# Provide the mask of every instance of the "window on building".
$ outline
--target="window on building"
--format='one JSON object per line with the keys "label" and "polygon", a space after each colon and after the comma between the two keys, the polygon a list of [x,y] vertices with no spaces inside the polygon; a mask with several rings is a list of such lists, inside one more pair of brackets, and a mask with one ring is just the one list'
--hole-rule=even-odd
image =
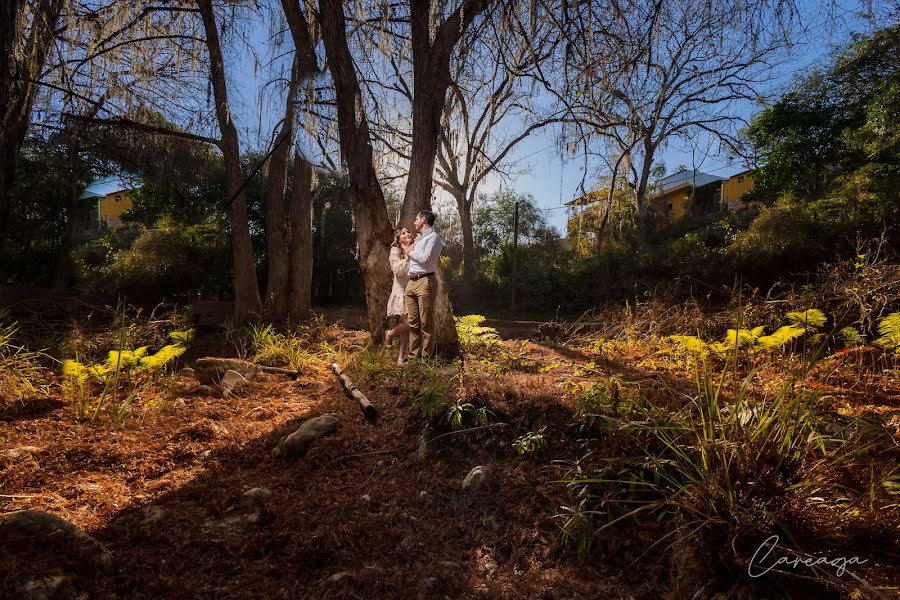
{"label": "window on building", "polygon": [[121,195],[116,194],[114,198],[116,203],[120,202],[121,198]]}
{"label": "window on building", "polygon": [[738,183],[743,183],[744,179],[744,176],[739,176],[738,179]]}

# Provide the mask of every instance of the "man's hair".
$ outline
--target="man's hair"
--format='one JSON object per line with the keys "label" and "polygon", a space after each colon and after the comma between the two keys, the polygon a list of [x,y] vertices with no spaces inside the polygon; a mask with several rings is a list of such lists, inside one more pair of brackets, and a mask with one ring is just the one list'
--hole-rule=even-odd
{"label": "man's hair", "polygon": [[417,214],[424,217],[430,227],[433,226],[436,220],[436,216],[434,212],[428,210],[424,210]]}

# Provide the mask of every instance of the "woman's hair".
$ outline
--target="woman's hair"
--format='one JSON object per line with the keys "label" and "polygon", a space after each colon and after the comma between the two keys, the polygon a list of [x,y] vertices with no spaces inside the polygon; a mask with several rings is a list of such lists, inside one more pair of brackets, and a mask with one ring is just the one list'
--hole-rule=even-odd
{"label": "woman's hair", "polygon": [[402,256],[404,252],[401,243],[400,238],[402,234],[403,230],[409,230],[405,227],[401,227],[394,230],[394,240],[391,246],[400,249],[401,255]]}

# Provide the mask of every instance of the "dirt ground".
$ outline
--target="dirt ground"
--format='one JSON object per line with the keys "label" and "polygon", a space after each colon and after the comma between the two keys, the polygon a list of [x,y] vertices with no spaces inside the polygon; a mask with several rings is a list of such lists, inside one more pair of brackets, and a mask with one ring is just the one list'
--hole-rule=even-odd
{"label": "dirt ground", "polygon": [[[538,392],[562,379],[554,372],[518,375],[521,394],[508,400],[504,417],[528,415],[527,428],[547,423],[550,449],[537,456],[518,456],[508,442],[523,431],[512,418],[494,429],[432,438],[421,452],[421,422],[411,418],[410,397],[361,386],[381,412],[377,424],[367,423],[326,368],[296,379],[263,373],[231,400],[187,394],[197,383],[187,375],[177,377],[174,398],[163,410],[148,410],[120,424],[78,421],[71,406],[55,396],[0,403],[0,514],[26,509],[46,511],[70,521],[101,542],[111,553],[111,567],[87,573],[72,565],[54,582],[55,595],[22,595],[22,583],[60,574],[59,559],[0,564],[0,596],[106,598],[537,598],[546,599],[679,597],[679,592],[659,588],[667,561],[651,557],[635,567],[629,543],[606,544],[601,557],[582,562],[560,543],[560,507],[566,500],[553,459],[572,459],[580,452],[567,428],[573,414],[562,393],[549,397]],[[339,432],[316,442],[305,456],[288,460],[272,458],[272,447],[302,421],[329,412],[341,419]],[[583,364],[589,358],[574,351],[531,344],[528,351],[546,364]],[[465,476],[477,465],[488,468],[485,484],[473,494],[460,489]],[[363,342],[363,333],[343,330],[344,343]],[[663,381],[668,389],[691,388],[690,380]],[[641,378],[647,374],[620,370],[625,377]]]}
{"label": "dirt ground", "polygon": [[[66,574],[59,596],[159,598],[557,598],[652,597],[641,584],[599,564],[581,564],[559,548],[559,527],[552,517],[562,498],[557,472],[546,467],[549,461],[522,458],[483,435],[474,443],[460,445],[457,435],[431,441],[424,458],[419,457],[420,432],[409,424],[409,398],[372,396],[381,413],[377,424],[366,423],[356,405],[345,397],[330,371],[292,381],[279,375],[262,375],[233,399],[180,395],[162,413],[150,411],[121,425],[79,422],[70,406],[55,398],[35,398],[1,405],[0,509],[4,513],[25,509],[43,510],[70,521],[103,543],[112,553],[112,567],[102,575]],[[329,412],[340,417],[340,431],[316,443],[305,457],[284,461],[270,456],[275,443],[301,420]],[[8,598],[25,577],[35,579],[58,568],[53,563],[8,564],[0,570]],[[460,484],[473,467],[488,467],[486,483],[473,495],[462,492]],[[261,511],[246,511],[241,495],[254,487],[271,491]],[[197,382],[179,376],[178,389],[183,395]]]}

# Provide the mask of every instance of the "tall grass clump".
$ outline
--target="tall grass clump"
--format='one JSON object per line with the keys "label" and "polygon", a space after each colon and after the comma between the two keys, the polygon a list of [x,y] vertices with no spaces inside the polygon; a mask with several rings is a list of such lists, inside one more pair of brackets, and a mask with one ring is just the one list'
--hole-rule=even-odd
{"label": "tall grass clump", "polygon": [[[703,362],[695,363],[695,393],[681,409],[663,414],[647,402],[633,404],[629,418],[608,421],[613,442],[625,457],[611,457],[592,469],[585,466],[589,461],[570,462],[564,479],[570,497],[561,514],[563,542],[574,545],[584,557],[608,529],[653,520],[660,524],[659,537],[642,555],[654,551],[670,557],[677,585],[695,586],[685,591],[690,598],[701,586],[702,578],[725,586],[747,579],[747,567],[760,543],[772,535],[781,536],[780,552],[793,556],[810,556],[837,532],[821,525],[823,515],[834,522],[851,517],[871,522],[896,523],[896,502],[890,498],[889,484],[855,486],[847,483],[846,471],[861,467],[872,471],[871,481],[889,480],[892,472],[874,450],[880,443],[863,424],[833,435],[830,415],[819,408],[821,398],[815,388],[803,385],[817,361],[814,355],[800,372],[782,376],[774,387],[756,368],[740,379],[733,360],[718,368]],[[788,574],[832,581],[835,573],[814,569]],[[828,505],[827,516],[813,508]],[[779,582],[779,575],[773,574],[768,583]]]}
{"label": "tall grass clump", "polygon": [[42,354],[28,350],[24,345],[16,344],[15,339],[19,329],[16,322],[10,319],[7,311],[0,309],[0,399],[5,400],[19,399],[23,397],[44,394],[45,390],[39,386],[39,382],[43,377],[46,371],[40,361]]}

